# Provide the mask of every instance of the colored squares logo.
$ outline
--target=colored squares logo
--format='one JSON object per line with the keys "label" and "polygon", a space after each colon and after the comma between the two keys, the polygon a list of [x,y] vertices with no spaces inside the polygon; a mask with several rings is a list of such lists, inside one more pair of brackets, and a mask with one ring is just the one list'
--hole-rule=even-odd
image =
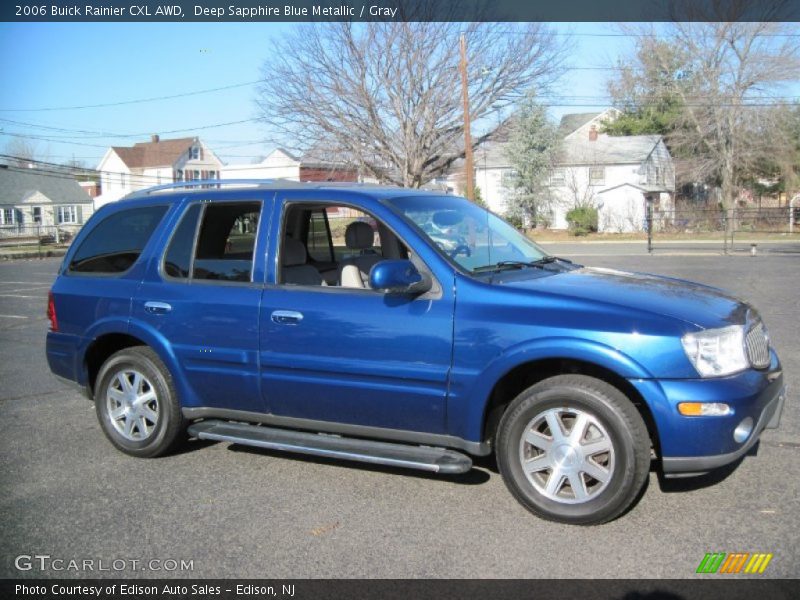
{"label": "colored squares logo", "polygon": [[773,553],[707,553],[697,568],[696,572],[706,574],[737,574],[741,573],[752,574],[762,574],[766,569],[773,556]]}

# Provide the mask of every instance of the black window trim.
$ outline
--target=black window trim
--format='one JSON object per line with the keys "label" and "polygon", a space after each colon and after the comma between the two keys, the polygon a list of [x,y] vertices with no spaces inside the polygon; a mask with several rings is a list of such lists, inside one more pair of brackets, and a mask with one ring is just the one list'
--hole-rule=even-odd
{"label": "black window trim", "polygon": [[[332,239],[332,235],[329,221],[326,209],[324,207],[319,209],[315,208],[310,209],[313,217],[313,213],[319,210],[323,215],[326,231],[326,237],[328,244],[329,258],[329,262],[336,262],[335,254]],[[311,232],[310,224],[311,220],[310,218],[306,228],[305,236],[306,240],[305,243],[307,251],[308,247],[309,236]],[[319,262],[315,258],[311,257],[309,252],[309,258],[314,262]]]}

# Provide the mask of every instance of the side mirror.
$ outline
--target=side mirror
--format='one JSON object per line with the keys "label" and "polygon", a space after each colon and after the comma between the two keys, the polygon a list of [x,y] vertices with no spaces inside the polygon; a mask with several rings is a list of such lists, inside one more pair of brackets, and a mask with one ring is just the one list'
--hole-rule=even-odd
{"label": "side mirror", "polygon": [[410,260],[385,260],[375,264],[370,271],[369,282],[371,288],[385,293],[399,295],[420,295],[431,289],[432,285],[430,279],[420,273]]}

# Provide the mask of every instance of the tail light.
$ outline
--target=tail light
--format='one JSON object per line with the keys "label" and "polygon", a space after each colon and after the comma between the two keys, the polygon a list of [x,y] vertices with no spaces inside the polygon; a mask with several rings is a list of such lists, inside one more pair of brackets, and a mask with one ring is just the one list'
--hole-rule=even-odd
{"label": "tail light", "polygon": [[51,290],[48,294],[47,314],[50,324],[50,331],[58,332],[58,324],[53,293]]}

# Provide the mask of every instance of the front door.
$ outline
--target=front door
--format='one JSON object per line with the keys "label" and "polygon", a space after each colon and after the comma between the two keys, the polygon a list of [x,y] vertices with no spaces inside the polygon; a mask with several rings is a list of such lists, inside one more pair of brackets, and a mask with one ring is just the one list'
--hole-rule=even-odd
{"label": "front door", "polygon": [[[262,392],[273,414],[290,418],[434,433],[444,433],[447,386],[451,361],[454,297],[449,286],[435,285],[434,290],[417,298],[389,295],[369,289],[345,288],[336,282],[332,285],[308,276],[309,269],[315,269],[312,259],[298,265],[303,257],[293,251],[290,266],[278,270],[274,284],[266,286],[261,307],[261,358]],[[357,249],[346,242],[348,225],[358,220],[363,233],[364,217],[350,206],[314,205],[283,199],[283,220],[272,230],[277,237],[289,236],[307,246],[308,225],[315,211],[327,210],[334,247],[329,254],[339,261],[358,257],[399,258],[408,253],[401,241],[381,223],[375,223],[375,243],[373,247]],[[302,283],[292,283],[288,269],[304,269]],[[278,265],[288,262],[280,255]]]}

